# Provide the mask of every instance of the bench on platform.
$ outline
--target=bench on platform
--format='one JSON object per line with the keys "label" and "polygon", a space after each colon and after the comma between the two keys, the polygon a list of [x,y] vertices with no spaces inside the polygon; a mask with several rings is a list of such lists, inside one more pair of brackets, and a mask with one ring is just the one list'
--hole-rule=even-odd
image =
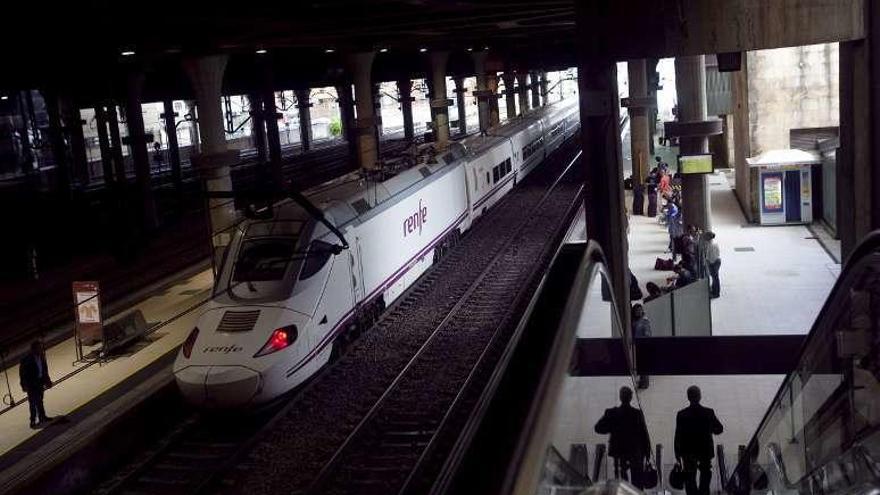
{"label": "bench on platform", "polygon": [[143,313],[138,309],[130,312],[104,326],[104,345],[101,353],[106,356],[119,351],[136,341],[140,339],[146,334],[150,327],[144,317]]}

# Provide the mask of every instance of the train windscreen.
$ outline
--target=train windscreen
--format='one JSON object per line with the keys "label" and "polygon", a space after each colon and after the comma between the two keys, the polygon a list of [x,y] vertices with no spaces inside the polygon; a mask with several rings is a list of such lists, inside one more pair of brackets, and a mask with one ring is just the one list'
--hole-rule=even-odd
{"label": "train windscreen", "polygon": [[230,245],[215,293],[223,292],[233,299],[265,302],[283,299],[290,295],[306,253],[301,251],[298,244],[303,222],[295,221],[277,221],[273,222],[256,222],[247,224],[238,232]]}

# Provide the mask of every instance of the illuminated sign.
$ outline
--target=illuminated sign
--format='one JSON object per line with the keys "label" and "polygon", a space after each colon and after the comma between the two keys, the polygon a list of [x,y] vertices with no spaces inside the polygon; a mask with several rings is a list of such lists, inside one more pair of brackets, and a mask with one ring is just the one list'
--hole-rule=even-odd
{"label": "illuminated sign", "polygon": [[99,296],[100,292],[99,283],[96,281],[74,281],[72,287],[77,337],[80,342],[87,345],[91,345],[102,340],[102,333],[103,327],[102,322]]}
{"label": "illuminated sign", "polygon": [[762,174],[762,208],[764,213],[777,213],[783,211],[783,173],[766,173]]}
{"label": "illuminated sign", "polygon": [[679,156],[679,172],[683,174],[706,174],[714,172],[711,154],[706,154],[702,155],[695,155]]}

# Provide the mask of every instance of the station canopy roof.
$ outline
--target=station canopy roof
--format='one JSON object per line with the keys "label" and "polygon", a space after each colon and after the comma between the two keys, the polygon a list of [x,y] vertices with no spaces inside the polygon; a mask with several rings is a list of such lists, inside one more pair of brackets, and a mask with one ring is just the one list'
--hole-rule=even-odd
{"label": "station canopy roof", "polygon": [[[147,3],[100,0],[66,2],[11,2],[4,6],[5,27],[0,34],[0,88],[10,86],[8,79],[30,79],[17,84],[40,84],[50,77],[54,83],[68,76],[100,78],[115,67],[139,63],[152,69],[164,60],[202,54],[225,53],[233,57],[252,56],[265,50],[277,66],[307,69],[316,66],[325,71],[347,52],[383,50],[381,58],[394,65],[424,71],[430,51],[447,50],[465,60],[468,50],[478,51],[488,47],[491,52],[534,68],[551,66],[566,67],[574,65],[575,3],[570,0],[320,0],[285,2],[254,0],[243,2],[225,2],[157,0]],[[23,76],[29,74],[41,76],[39,82]],[[556,65],[550,57],[562,58]]]}
{"label": "station canopy roof", "polygon": [[799,165],[808,165],[822,163],[819,155],[813,152],[797,149],[778,149],[764,152],[755,157],[747,158],[747,162],[750,167],[769,167],[767,168]]}

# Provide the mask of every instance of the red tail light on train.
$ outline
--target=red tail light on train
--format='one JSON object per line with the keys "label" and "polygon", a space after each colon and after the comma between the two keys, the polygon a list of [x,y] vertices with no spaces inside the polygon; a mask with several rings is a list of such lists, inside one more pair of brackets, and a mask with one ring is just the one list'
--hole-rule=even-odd
{"label": "red tail light on train", "polygon": [[295,342],[298,336],[297,327],[294,325],[290,325],[285,327],[274,330],[266,343],[253,357],[261,357],[283,349],[289,346]]}

